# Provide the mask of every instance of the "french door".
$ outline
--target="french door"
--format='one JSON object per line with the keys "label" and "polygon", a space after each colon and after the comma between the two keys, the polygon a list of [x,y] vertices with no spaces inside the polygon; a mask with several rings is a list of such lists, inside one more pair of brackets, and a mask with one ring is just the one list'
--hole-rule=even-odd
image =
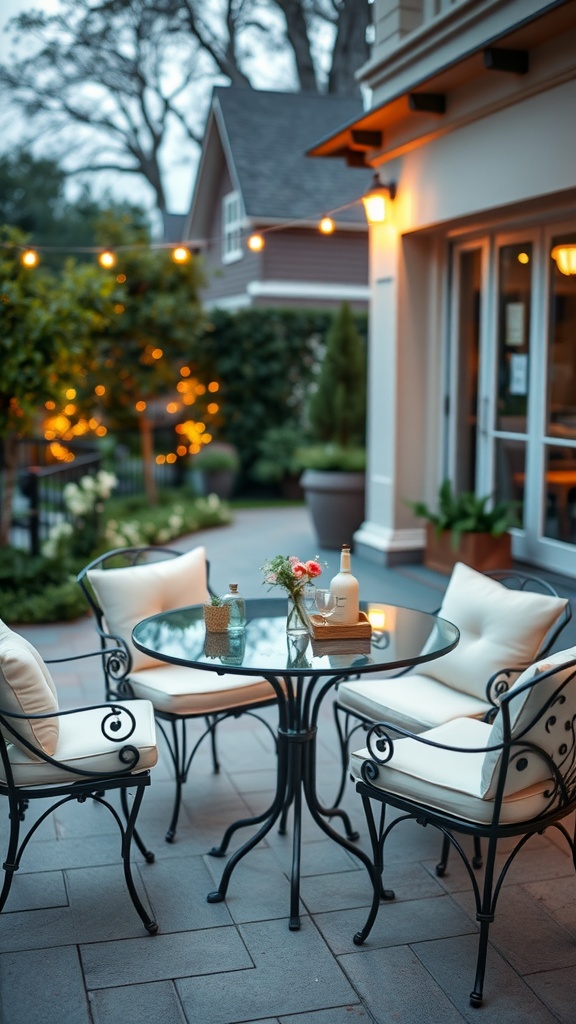
{"label": "french door", "polygon": [[576,225],[548,225],[508,234],[492,234],[455,245],[452,254],[451,323],[448,392],[450,396],[447,462],[457,489],[516,501],[520,526],[514,531],[513,556],[564,573],[576,572],[576,277],[562,274],[550,253],[555,246],[576,240]]}

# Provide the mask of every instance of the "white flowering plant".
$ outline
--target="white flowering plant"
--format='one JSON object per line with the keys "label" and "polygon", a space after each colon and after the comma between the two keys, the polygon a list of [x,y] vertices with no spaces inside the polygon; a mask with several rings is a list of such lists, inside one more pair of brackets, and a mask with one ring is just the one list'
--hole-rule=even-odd
{"label": "white flowering plant", "polygon": [[64,509],[71,515],[71,522],[64,521],[56,524],[51,530],[42,550],[44,556],[51,559],[81,559],[90,557],[102,539],[102,518],[105,502],[111,495],[118,482],[116,475],[101,469],[96,474],[83,476],[79,481],[66,484],[63,490]]}

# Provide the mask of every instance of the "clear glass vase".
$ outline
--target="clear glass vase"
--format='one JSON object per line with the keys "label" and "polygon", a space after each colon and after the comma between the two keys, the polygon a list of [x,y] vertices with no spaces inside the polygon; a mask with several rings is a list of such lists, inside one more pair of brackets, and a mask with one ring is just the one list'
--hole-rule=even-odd
{"label": "clear glass vase", "polygon": [[286,629],[287,633],[294,636],[306,634],[309,632],[308,619],[304,607],[303,601],[301,597],[296,597],[288,596],[288,604]]}

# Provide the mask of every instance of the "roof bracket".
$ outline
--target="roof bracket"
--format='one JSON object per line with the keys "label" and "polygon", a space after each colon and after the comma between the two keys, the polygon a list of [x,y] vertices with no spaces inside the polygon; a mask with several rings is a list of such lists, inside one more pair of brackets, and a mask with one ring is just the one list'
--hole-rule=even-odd
{"label": "roof bracket", "polygon": [[446,111],[446,98],[444,94],[440,93],[410,93],[408,97],[409,109],[416,112],[426,112],[438,114],[444,114]]}
{"label": "roof bracket", "polygon": [[371,131],[352,128],[350,133],[352,142],[355,148],[368,150],[371,149],[378,149],[382,147],[382,133],[379,131]]}
{"label": "roof bracket", "polygon": [[518,74],[526,74],[529,69],[529,56],[528,51],[502,48],[493,48],[489,47],[484,49],[483,53],[485,69],[503,71]]}

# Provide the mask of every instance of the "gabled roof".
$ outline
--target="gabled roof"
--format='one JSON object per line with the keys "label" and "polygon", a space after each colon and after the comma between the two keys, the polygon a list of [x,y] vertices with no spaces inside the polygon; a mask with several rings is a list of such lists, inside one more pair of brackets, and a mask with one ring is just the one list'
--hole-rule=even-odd
{"label": "gabled roof", "polygon": [[[320,95],[316,93],[282,93],[232,86],[215,88],[205,133],[203,147],[188,226],[188,238],[205,236],[209,228],[217,183],[225,163],[234,186],[241,193],[247,218],[255,223],[301,221],[315,222],[323,213],[330,212],[357,200],[366,189],[372,176],[364,169],[350,168],[338,163],[329,164],[311,159],[305,155],[317,139],[363,113],[360,101],[345,97]],[[336,220],[365,228],[366,224],[360,203],[335,215]]]}

